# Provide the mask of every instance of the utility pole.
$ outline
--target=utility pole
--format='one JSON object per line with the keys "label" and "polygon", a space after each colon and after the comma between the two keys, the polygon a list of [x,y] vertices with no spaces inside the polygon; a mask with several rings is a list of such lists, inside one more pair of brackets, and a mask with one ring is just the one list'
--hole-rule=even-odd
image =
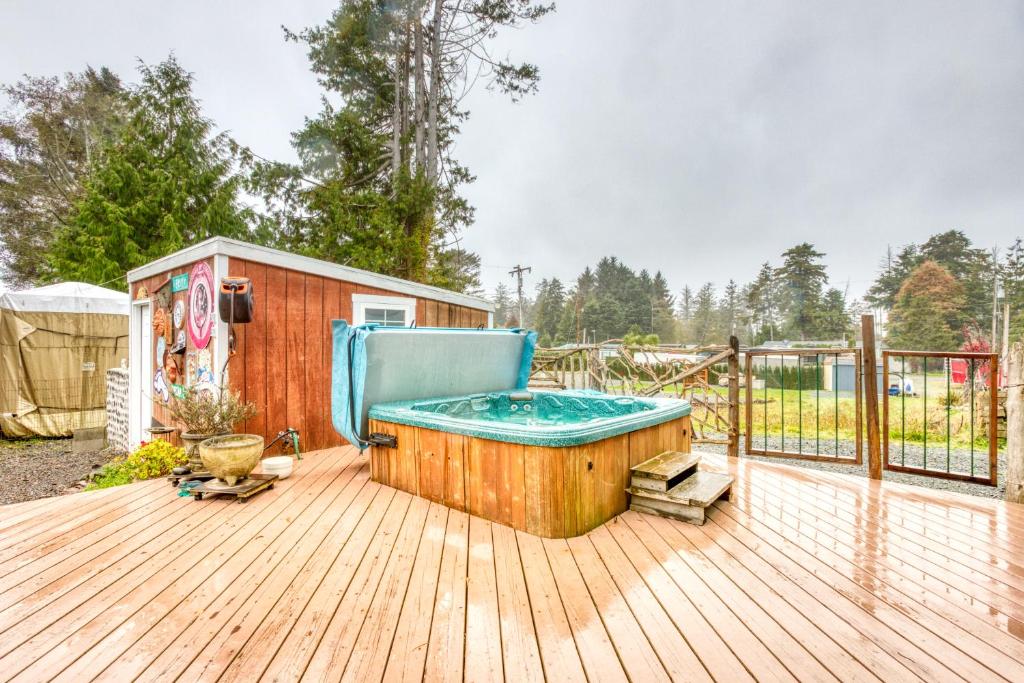
{"label": "utility pole", "polygon": [[999,340],[997,336],[998,324],[998,302],[999,280],[998,248],[993,246],[992,254],[993,292],[991,329],[990,344],[993,352],[999,354]]}
{"label": "utility pole", "polygon": [[519,327],[525,327],[523,316],[523,274],[526,273],[532,272],[532,267],[523,267],[517,264],[508,274],[516,278],[517,282],[518,307],[519,315]]}

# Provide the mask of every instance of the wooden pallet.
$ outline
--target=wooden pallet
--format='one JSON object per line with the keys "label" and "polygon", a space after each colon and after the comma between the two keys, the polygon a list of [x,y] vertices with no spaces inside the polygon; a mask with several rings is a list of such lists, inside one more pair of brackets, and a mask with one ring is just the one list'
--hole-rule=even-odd
{"label": "wooden pallet", "polygon": [[195,500],[201,500],[206,496],[222,495],[233,496],[240,502],[244,502],[251,497],[264,490],[272,489],[275,481],[279,478],[277,474],[252,474],[232,487],[224,482],[214,479],[205,482],[190,491]]}
{"label": "wooden pallet", "polygon": [[631,486],[643,489],[664,493],[675,486],[696,471],[702,456],[699,452],[684,453],[673,451],[667,451],[631,468]]}
{"label": "wooden pallet", "polygon": [[214,475],[207,471],[200,472],[193,472],[183,475],[177,475],[173,474],[166,476],[171,485],[177,487],[181,482],[196,481],[208,481],[215,478]]}
{"label": "wooden pallet", "polygon": [[728,496],[734,479],[730,475],[696,470],[702,454],[694,452],[690,453],[666,452],[631,468],[630,509],[700,525],[705,522],[705,509],[718,499]]}

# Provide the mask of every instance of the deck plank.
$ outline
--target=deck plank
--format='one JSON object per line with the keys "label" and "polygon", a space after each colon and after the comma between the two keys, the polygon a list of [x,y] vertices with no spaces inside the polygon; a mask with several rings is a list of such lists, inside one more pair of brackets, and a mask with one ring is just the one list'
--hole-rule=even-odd
{"label": "deck plank", "polygon": [[[262,643],[258,636],[268,633],[281,634],[288,632],[281,627],[296,612],[294,604],[310,595],[336,555],[344,547],[359,523],[367,513],[380,489],[368,483],[368,467],[363,466],[351,485],[359,488],[357,494],[325,538],[301,567],[292,567],[287,558],[277,576],[254,592],[252,599],[201,648],[197,644],[186,651],[191,660],[181,672],[166,659],[178,657],[172,647],[145,672],[143,680],[175,675],[185,681],[214,680],[229,668],[237,656],[240,663],[255,664],[248,656],[239,656],[245,646],[258,649]],[[280,586],[290,574],[289,569],[297,570],[287,586]]]}
{"label": "deck plank", "polygon": [[728,627],[716,627],[712,620],[715,604],[711,601],[710,591],[701,583],[677,584],[662,563],[658,562],[626,522],[607,526],[623,551],[682,634],[686,637],[715,680],[752,680],[750,672],[757,669],[760,678],[792,680],[772,655],[738,622],[728,622]]}
{"label": "deck plank", "polygon": [[465,667],[464,678],[468,681],[490,681],[503,680],[505,676],[503,662],[498,597],[491,530],[493,524],[487,520],[472,516],[469,522],[468,575],[466,607],[465,648]]}
{"label": "deck plank", "polygon": [[691,642],[678,630],[670,617],[659,603],[657,598],[644,583],[605,526],[593,530],[589,535],[609,574],[619,588],[634,614],[644,614],[640,624],[652,646],[659,652],[664,666],[673,680],[698,681],[713,681],[709,670],[727,669],[723,662],[717,661],[703,662],[697,655]]}
{"label": "deck plank", "polygon": [[[837,649],[836,644],[818,630],[801,630],[811,623],[806,620],[786,620],[789,632],[770,614],[771,603],[762,607],[755,598],[758,593],[756,583],[742,581],[743,576],[727,571],[728,566],[718,566],[675,528],[674,523],[667,519],[628,512],[623,516],[649,549],[657,556],[667,551],[668,557],[659,558],[673,576],[681,575],[690,581],[697,580],[704,581],[727,608],[768,650],[782,659],[782,663],[793,676],[821,681],[838,680],[811,652],[819,652],[827,656],[830,648]],[[769,676],[774,667],[769,658],[764,667]],[[645,526],[653,532],[653,537],[642,530]],[[758,645],[740,644],[758,650]],[[729,627],[728,632],[732,638],[736,632]],[[729,615],[723,614],[720,619],[729,621]],[[760,594],[769,595],[769,590],[763,590]],[[762,668],[758,667],[758,676],[762,676]],[[741,632],[738,640],[744,640]]]}
{"label": "deck plank", "polygon": [[516,536],[538,639],[538,646],[545,674],[548,680],[582,681],[587,679],[567,614],[559,595],[559,591],[540,538],[517,530]]}
{"label": "deck plank", "polygon": [[[230,624],[232,632],[240,632],[254,621],[258,622],[325,537],[363,489],[369,473],[350,468],[341,473],[306,512],[306,520],[295,519],[288,530],[289,534],[283,534],[234,580],[220,572],[210,577],[202,586],[187,597],[154,628],[138,640],[101,674],[100,680],[166,679],[176,677],[215,636]],[[204,619],[196,619],[197,605],[214,604],[218,608]],[[296,543],[290,536],[293,532],[300,538]]]}
{"label": "deck plank", "polygon": [[[378,531],[353,576],[341,601],[323,631],[323,635],[302,671],[295,670],[278,674],[278,679],[295,680],[300,676],[306,680],[320,680],[337,679],[341,677],[372,601],[381,575],[395,549],[395,538],[407,543],[410,537],[410,529],[422,524],[423,518],[408,514],[414,497],[399,490],[393,499]],[[427,512],[425,505],[417,505],[417,511]]]}
{"label": "deck plank", "polygon": [[[859,539],[840,521],[857,522],[851,512],[836,505],[829,507],[811,495],[798,499],[783,495],[789,489],[767,486],[754,503],[776,518],[803,533],[810,533],[815,544],[861,564],[865,555],[880,568],[871,574],[903,588],[903,592],[916,596],[933,611],[955,622],[962,617],[955,612],[949,612],[950,605],[969,612],[971,617],[982,622],[977,633],[993,644],[1005,643],[1004,651],[1024,660],[1016,634],[1024,633],[1024,606],[1012,599],[1020,596],[1010,587],[1000,582],[980,577],[966,566],[924,549],[917,553],[913,552],[914,544],[890,535],[884,547],[879,545],[876,535],[868,534]],[[798,518],[812,523],[799,525]],[[1006,641],[1006,634],[1014,637]]]}
{"label": "deck plank", "polygon": [[[8,670],[29,666],[22,672],[26,679],[49,678],[81,659],[86,652],[157,595],[184,576],[214,569],[242,545],[250,535],[255,535],[299,497],[326,485],[334,474],[329,467],[320,467],[312,476],[299,479],[293,487],[279,493],[267,506],[235,505],[241,510],[211,529],[209,520],[202,530],[210,532],[197,543],[188,538],[155,555],[155,561],[142,564],[94,594],[91,580],[58,600],[61,609],[66,605],[72,608],[61,616],[58,609],[48,609],[37,613],[11,630],[21,630],[22,625],[43,626],[14,652],[0,660]],[[107,577],[101,574],[95,583],[102,583]],[[47,622],[60,615],[56,622]]]}
{"label": "deck plank", "polygon": [[[311,572],[305,576],[306,580],[294,587],[283,603],[279,602],[276,608],[238,651],[221,675],[215,666],[207,667],[202,676],[210,680],[239,681],[251,681],[264,677],[272,679],[282,672],[293,671],[302,672],[308,659],[332,616],[369,544],[377,533],[395,495],[394,489],[370,484],[371,491],[376,487],[373,500],[336,554],[323,553],[313,568],[324,573]],[[280,680],[288,680],[286,674],[281,674]]]}
{"label": "deck plank", "polygon": [[543,681],[543,671],[524,573],[514,529],[500,525],[492,525],[491,529],[494,551],[494,571],[497,588],[503,664],[506,679],[513,681]]}
{"label": "deck plank", "polygon": [[[874,671],[888,670],[895,678],[908,676],[911,671],[927,680],[947,679],[969,662],[960,652],[950,649],[942,639],[874,594],[859,590],[854,582],[826,568],[788,541],[774,537],[769,529],[751,524],[757,531],[737,523],[732,514],[741,514],[735,507],[726,511],[717,505],[709,510],[709,519],[719,529],[731,534],[730,538],[718,537],[752,564],[766,565],[815,597],[862,635],[843,644],[854,649],[859,644],[874,643],[863,651],[855,650],[856,656]],[[837,590],[843,599],[836,599]]]}
{"label": "deck plank", "polygon": [[413,567],[423,535],[423,530],[431,510],[430,501],[417,497],[412,500],[402,529],[376,586],[374,595],[345,667],[342,679],[353,681],[380,680],[387,664],[388,652],[394,638]]}
{"label": "deck plank", "polygon": [[[572,540],[544,539],[370,482],[368,460],[351,448],[309,452],[291,477],[244,505],[217,499],[180,499],[164,480],[0,507],[0,681],[53,679],[246,681],[310,679],[393,680],[778,680],[1024,680],[1024,506],[764,462],[705,455],[701,468],[736,476],[732,500],[711,505],[704,527],[631,512]],[[579,463],[526,457],[523,462],[465,448],[465,458],[511,468],[511,476],[490,472],[502,487],[543,474],[571,480]],[[409,477],[465,477],[455,459],[408,473]],[[504,519],[536,517],[529,501],[503,512]],[[460,487],[447,484],[445,496],[458,503]],[[622,477],[603,462],[601,477]],[[487,510],[494,504],[482,498],[471,502]],[[557,483],[544,495],[559,496]]]}
{"label": "deck plank", "polygon": [[391,644],[383,677],[384,681],[422,681],[426,662],[427,648],[437,590],[449,510],[444,506],[436,503],[431,506],[415,562],[410,577],[410,583],[403,604],[396,632]]}
{"label": "deck plank", "polygon": [[469,515],[452,509],[448,517],[435,602],[428,642],[428,650],[424,679],[432,681],[461,681],[463,677],[466,611]]}
{"label": "deck plank", "polygon": [[[257,582],[244,578],[251,565],[257,563],[259,575],[276,566],[296,541],[285,532],[292,531],[298,539],[304,536],[347,483],[346,471],[327,470],[327,475],[317,481],[325,486],[312,486],[299,495],[284,514],[277,515],[264,524],[255,538],[231,537],[174,582],[155,595],[149,595],[146,590],[139,591],[121,604],[141,605],[119,625],[115,623],[112,631],[59,673],[58,679],[73,681],[113,669],[105,678],[112,680],[130,680],[166,648],[174,638],[188,629],[207,606],[216,606],[219,613],[232,613]],[[231,588],[230,592],[221,599],[224,588]]]}
{"label": "deck plank", "polygon": [[576,537],[566,541],[575,563],[593,603],[595,611],[603,623],[623,669],[630,679],[636,681],[653,681],[668,680],[669,676],[655,650],[645,635],[636,618],[607,572],[603,571],[603,563],[587,537]]}
{"label": "deck plank", "polygon": [[564,539],[544,539],[543,545],[578,652],[589,680],[627,680],[619,656],[581,575],[568,545]]}
{"label": "deck plank", "polygon": [[[886,618],[886,622],[905,633],[916,634],[920,642],[940,650],[936,658],[955,670],[966,670],[969,658],[1012,680],[1024,680],[1024,649],[1018,646],[1013,656],[992,646],[982,635],[987,635],[984,624],[958,610],[945,608],[933,595],[930,606],[919,603],[910,595],[901,591],[895,580],[879,570],[870,557],[844,558],[808,539],[760,510],[745,512],[754,523],[747,527],[750,533],[756,533],[770,544],[800,558],[811,557],[819,562],[803,561],[803,566],[837,586],[846,585],[863,599],[875,598],[880,604],[874,611]],[[930,627],[919,627],[931,613],[942,617]],[[733,510],[721,507],[732,519]],[[803,519],[804,524],[813,524]],[[797,549],[806,554],[802,556]]]}

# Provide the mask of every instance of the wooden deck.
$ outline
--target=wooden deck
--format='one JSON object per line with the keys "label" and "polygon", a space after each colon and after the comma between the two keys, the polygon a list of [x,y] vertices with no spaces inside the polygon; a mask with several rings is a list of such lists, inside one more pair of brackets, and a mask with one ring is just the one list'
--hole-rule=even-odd
{"label": "wooden deck", "polygon": [[296,679],[651,680],[1024,680],[1024,507],[750,461],[735,464],[735,500],[716,504],[703,528],[629,512],[580,538],[546,541],[370,482],[367,461],[349,448],[308,454],[294,476],[247,503],[179,498],[165,481],[0,507],[0,680],[292,680]]}

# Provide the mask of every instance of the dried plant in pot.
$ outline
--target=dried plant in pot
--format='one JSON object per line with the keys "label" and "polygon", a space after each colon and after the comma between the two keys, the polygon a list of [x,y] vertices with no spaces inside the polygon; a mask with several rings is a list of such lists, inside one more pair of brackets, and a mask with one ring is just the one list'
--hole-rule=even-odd
{"label": "dried plant in pot", "polygon": [[219,389],[213,388],[208,385],[199,385],[186,388],[184,395],[173,399],[170,404],[170,415],[182,425],[180,436],[185,445],[190,467],[194,473],[205,469],[198,447],[201,442],[212,437],[230,434],[235,425],[253,417],[257,411],[254,404],[241,402],[239,393],[225,388]]}

